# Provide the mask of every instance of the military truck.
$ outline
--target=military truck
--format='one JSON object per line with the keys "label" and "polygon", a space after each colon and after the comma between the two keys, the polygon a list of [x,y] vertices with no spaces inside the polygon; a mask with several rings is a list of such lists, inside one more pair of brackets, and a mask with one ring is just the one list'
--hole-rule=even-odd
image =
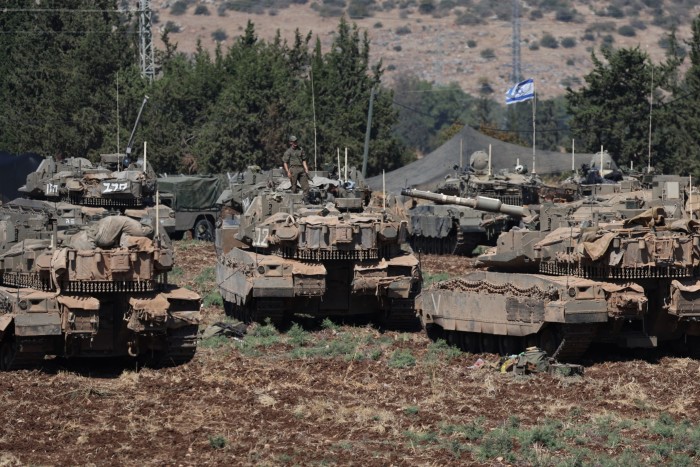
{"label": "military truck", "polygon": [[179,239],[187,232],[191,233],[193,239],[213,242],[215,237],[215,226],[221,207],[216,203],[227,185],[227,176],[174,175],[158,177],[157,181],[160,198],[160,202],[173,210],[175,219],[175,225],[173,231],[169,233],[172,238]]}
{"label": "military truck", "polygon": [[320,317],[370,316],[389,327],[409,327],[415,323],[414,300],[420,286],[420,273],[418,261],[407,242],[408,220],[402,205],[393,197],[371,192],[363,183],[358,172],[352,169],[347,180],[340,180],[327,173],[312,172],[311,191],[305,201],[302,193],[291,193],[289,180],[284,177],[271,177],[272,187],[261,188],[251,199],[235,226],[224,221],[217,230],[217,280],[227,313],[246,321],[263,321],[268,318],[281,325],[290,321],[296,313]]}
{"label": "military truck", "polygon": [[544,204],[534,207],[507,205],[496,199],[480,197],[470,199],[405,189],[403,194],[430,200],[465,205],[474,209],[501,213],[521,218],[521,226],[500,234],[496,247],[477,258],[481,269],[434,285],[422,291],[416,302],[417,311],[425,328],[433,337],[442,336],[468,351],[515,353],[530,345],[538,345],[560,360],[580,358],[592,343],[612,343],[624,347],[653,347],[666,343],[678,345],[688,343],[700,349],[700,327],[698,323],[700,304],[700,225],[687,217],[688,181],[681,177],[663,176],[657,180],[652,190],[592,197],[574,203]]}

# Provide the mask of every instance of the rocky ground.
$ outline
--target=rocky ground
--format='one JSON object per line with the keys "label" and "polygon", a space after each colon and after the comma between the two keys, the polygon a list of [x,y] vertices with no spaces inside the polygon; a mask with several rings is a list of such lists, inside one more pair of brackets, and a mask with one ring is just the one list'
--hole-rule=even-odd
{"label": "rocky ground", "polygon": [[[430,340],[422,333],[381,332],[371,326],[348,326],[326,321],[302,328],[297,326],[281,334],[269,326],[253,326],[242,340],[214,337],[202,341],[196,357],[188,364],[166,369],[139,369],[128,363],[49,362],[44,369],[16,371],[0,375],[0,426],[0,465],[384,465],[606,465],[697,464],[700,454],[699,361],[661,354],[621,355],[616,352],[593,352],[585,362],[585,377],[516,376],[491,369],[469,369],[479,357],[493,363],[498,356],[466,354]],[[173,278],[201,292],[205,299],[204,321],[210,323],[223,319],[213,280],[214,253],[211,244],[178,241],[178,266]],[[423,267],[429,277],[457,274],[472,263],[467,259],[422,256]]]}

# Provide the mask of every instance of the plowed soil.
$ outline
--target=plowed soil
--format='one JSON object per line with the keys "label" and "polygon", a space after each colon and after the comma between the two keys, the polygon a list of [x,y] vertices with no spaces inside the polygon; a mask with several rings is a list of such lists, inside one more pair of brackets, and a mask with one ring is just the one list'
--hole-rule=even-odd
{"label": "plowed soil", "polygon": [[[470,355],[430,341],[423,333],[381,332],[370,326],[350,326],[327,322],[278,334],[268,326],[251,326],[245,339],[211,338],[203,341],[193,362],[165,369],[137,369],[132,363],[49,361],[43,369],[14,371],[0,375],[0,427],[0,465],[477,465],[606,465],[697,464],[700,453],[700,361],[655,353],[641,355],[597,352],[586,361],[584,377],[516,376],[488,367],[470,368],[480,357],[488,363],[499,359],[494,355]],[[214,257],[212,245],[184,241],[178,245],[178,280],[209,296]],[[472,262],[463,258],[423,257],[425,271],[457,273]],[[207,324],[223,318],[221,309],[209,303],[203,314]]]}

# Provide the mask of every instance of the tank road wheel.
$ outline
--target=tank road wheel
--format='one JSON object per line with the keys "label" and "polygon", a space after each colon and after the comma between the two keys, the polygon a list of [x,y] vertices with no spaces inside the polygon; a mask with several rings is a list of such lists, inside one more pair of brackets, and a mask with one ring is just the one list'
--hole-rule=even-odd
{"label": "tank road wheel", "polygon": [[504,356],[508,356],[516,354],[524,350],[522,347],[522,338],[515,336],[499,336],[499,353]]}
{"label": "tank road wheel", "polygon": [[491,334],[487,334],[483,333],[481,336],[481,353],[498,353],[498,337]]}
{"label": "tank road wheel", "polygon": [[7,371],[12,369],[15,358],[16,352],[15,346],[13,341],[9,340],[3,340],[0,344],[0,371]]}
{"label": "tank road wheel", "polygon": [[555,328],[552,325],[545,327],[539,332],[538,337],[538,346],[543,350],[547,352],[548,356],[553,356],[556,351],[558,347],[560,342]]}
{"label": "tank road wheel", "polygon": [[192,233],[193,239],[201,241],[213,242],[215,235],[215,230],[213,225],[211,221],[206,218],[202,218],[196,222]]}

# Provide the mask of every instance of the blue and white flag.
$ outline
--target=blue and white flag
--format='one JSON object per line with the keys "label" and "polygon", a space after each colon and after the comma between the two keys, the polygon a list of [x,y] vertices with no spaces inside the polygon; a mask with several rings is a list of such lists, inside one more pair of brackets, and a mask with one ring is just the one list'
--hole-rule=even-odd
{"label": "blue and white flag", "polygon": [[517,84],[513,87],[508,90],[506,94],[506,105],[515,103],[529,100],[534,98],[535,96],[534,82],[533,79],[528,79]]}

